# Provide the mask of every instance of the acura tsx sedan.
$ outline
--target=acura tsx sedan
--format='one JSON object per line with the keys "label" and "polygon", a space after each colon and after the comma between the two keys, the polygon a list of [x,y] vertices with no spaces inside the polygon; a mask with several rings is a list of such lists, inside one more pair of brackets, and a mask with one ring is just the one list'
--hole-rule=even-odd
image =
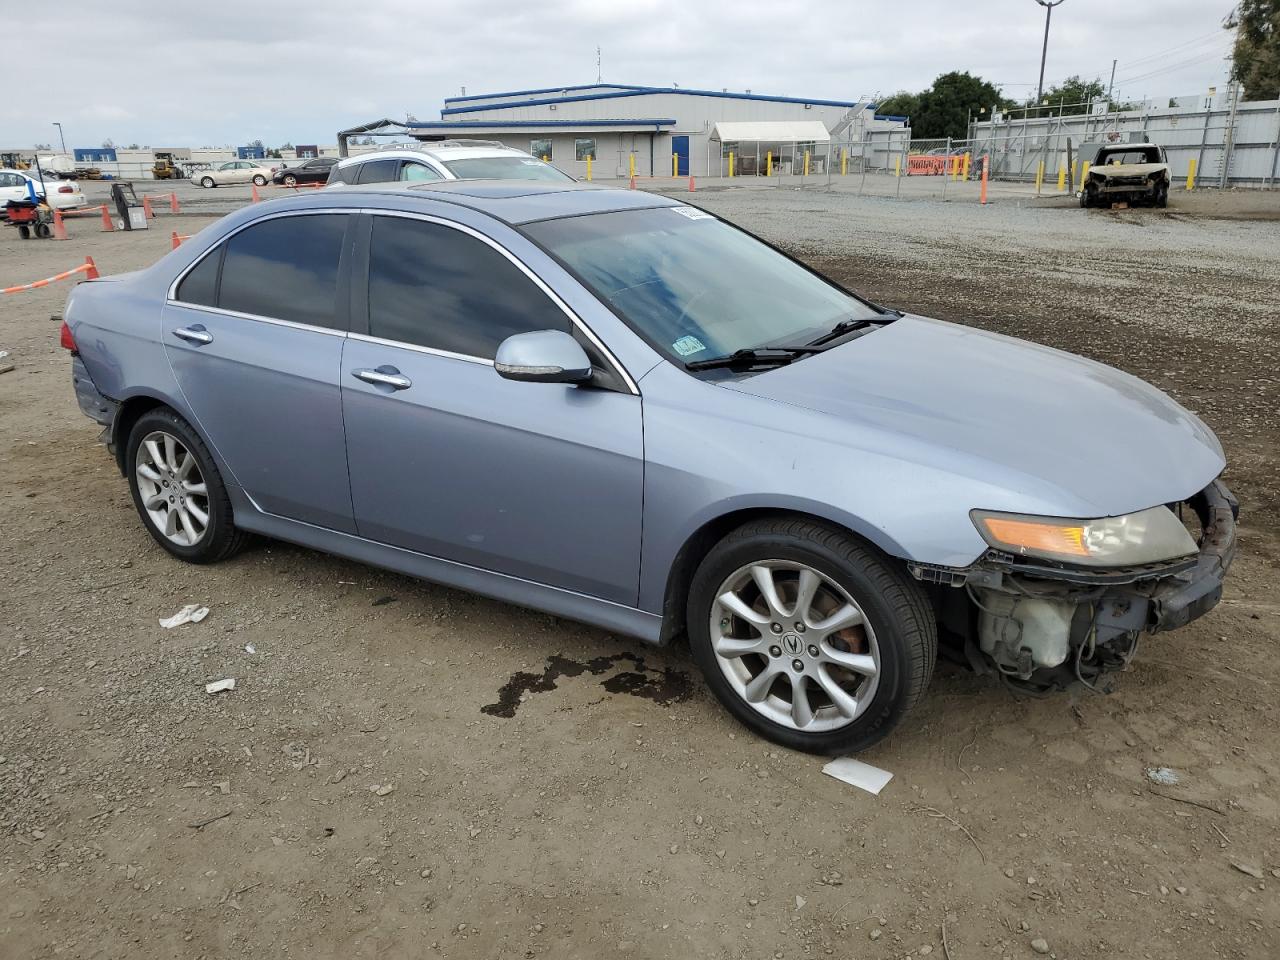
{"label": "acura tsx sedan", "polygon": [[1132,659],[1144,635],[1181,626],[1216,605],[1234,552],[1237,505],[1221,479],[1222,446],[1201,420],[1143,381],[1073,354],[872,304],[728,222],[674,199],[565,182],[456,181],[362,186],[252,205],[215,223],[144,271],[82,283],[70,294],[62,332],[81,409],[101,424],[143,523],[160,547],[193,564],[230,558],[250,534],[269,536],[581,621],[659,645],[683,636],[713,692],[739,721],[778,744],[821,753],[857,751],[885,736],[924,695],[940,648],[1020,689],[1039,693],[1100,680]]}

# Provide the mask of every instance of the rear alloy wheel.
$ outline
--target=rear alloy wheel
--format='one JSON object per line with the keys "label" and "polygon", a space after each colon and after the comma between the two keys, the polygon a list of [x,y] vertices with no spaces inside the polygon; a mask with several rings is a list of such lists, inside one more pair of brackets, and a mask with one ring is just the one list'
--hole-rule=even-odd
{"label": "rear alloy wheel", "polygon": [[729,535],[704,560],[691,586],[687,623],[691,648],[713,692],[737,718],[765,737],[787,747],[818,753],[852,752],[866,748],[886,735],[924,694],[936,655],[936,628],[923,592],[891,561],[843,531],[806,521],[779,518],[752,523]]}
{"label": "rear alloy wheel", "polygon": [[213,178],[205,175],[200,181],[200,185],[204,188],[212,188],[216,186],[216,184]]}
{"label": "rear alloy wheel", "polygon": [[219,473],[205,445],[186,422],[170,410],[161,408],[144,414],[133,427],[128,444],[129,479],[135,505],[148,531],[159,544],[177,557],[195,563],[208,563],[227,558],[240,548],[246,537],[234,528],[230,501]]}
{"label": "rear alloy wheel", "polygon": [[261,175],[255,175],[253,178],[253,183],[258,186],[265,186],[267,182],[266,178]]}

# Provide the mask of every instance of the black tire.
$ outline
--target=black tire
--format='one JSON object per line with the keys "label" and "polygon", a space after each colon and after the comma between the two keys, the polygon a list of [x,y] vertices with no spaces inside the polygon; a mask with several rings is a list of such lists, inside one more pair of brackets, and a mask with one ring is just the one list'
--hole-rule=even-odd
{"label": "black tire", "polygon": [[23,224],[18,226],[18,233],[21,240],[28,240],[31,236],[31,228],[27,225]]}
{"label": "black tire", "polygon": [[1158,208],[1166,208],[1168,201],[1168,183],[1158,185],[1154,198],[1154,205]]}
{"label": "black tire", "polygon": [[[703,559],[690,586],[686,623],[692,653],[713,693],[740,722],[769,740],[791,749],[820,754],[859,752],[884,738],[924,696],[936,662],[937,634],[932,608],[920,587],[910,579],[901,564],[843,530],[812,521],[781,517],[750,522],[727,536]],[[827,732],[809,733],[774,722],[751,706],[727,680],[712,646],[710,618],[720,585],[744,566],[768,559],[801,563],[832,579],[861,607],[875,635],[880,657],[878,682],[868,705],[849,724]]]}
{"label": "black tire", "polygon": [[216,187],[216,182],[212,177],[206,176],[201,178],[200,185],[203,188],[210,189]]}
{"label": "black tire", "polygon": [[256,185],[261,187],[266,185],[267,181],[265,177],[260,175],[255,175],[252,182]]}
{"label": "black tire", "polygon": [[[125,462],[133,501],[144,526],[156,541],[175,557],[194,564],[206,564],[228,559],[243,548],[250,536],[235,528],[231,503],[217,467],[204,442],[185,420],[169,408],[160,407],[143,414],[133,426],[128,439]],[[138,450],[147,436],[159,430],[175,436],[195,458],[207,489],[208,522],[204,534],[196,544],[189,546],[178,544],[167,538],[151,519],[143,505],[137,470]]]}
{"label": "black tire", "polygon": [[1089,186],[1087,184],[1082,190],[1079,203],[1082,208],[1089,208],[1098,204],[1096,191]]}
{"label": "black tire", "polygon": [[51,236],[51,230],[48,224],[39,221],[35,226],[35,234],[37,238],[46,239]]}

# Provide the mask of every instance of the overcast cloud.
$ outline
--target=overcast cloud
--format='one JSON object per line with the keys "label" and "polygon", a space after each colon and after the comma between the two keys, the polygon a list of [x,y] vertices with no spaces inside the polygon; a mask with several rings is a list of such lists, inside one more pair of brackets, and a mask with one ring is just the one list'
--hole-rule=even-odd
{"label": "overcast cloud", "polygon": [[[997,83],[1013,98],[1035,92],[1045,11],[1032,0],[823,0],[788,5],[758,0],[676,3],[494,0],[445,4],[407,0],[308,0],[296,4],[261,0],[206,0],[178,13],[157,2],[68,3],[6,3],[6,15],[30,20],[30,39],[49,60],[7,58],[0,102],[0,148],[59,142],[51,121],[63,122],[68,148],[102,143],[189,146],[241,144],[259,138],[266,143],[334,143],[337,129],[382,116],[438,119],[443,97],[471,93],[587,83],[596,80],[596,45],[603,47],[603,78],[612,82],[709,88],[839,99],[923,88],[940,72],[965,69]],[[1230,37],[1220,26],[1232,3],[1197,0],[1066,0],[1054,12],[1045,86],[1074,73],[1108,79],[1113,58],[1118,58],[1117,94],[1130,99],[1203,93],[1210,85],[1224,86]]]}

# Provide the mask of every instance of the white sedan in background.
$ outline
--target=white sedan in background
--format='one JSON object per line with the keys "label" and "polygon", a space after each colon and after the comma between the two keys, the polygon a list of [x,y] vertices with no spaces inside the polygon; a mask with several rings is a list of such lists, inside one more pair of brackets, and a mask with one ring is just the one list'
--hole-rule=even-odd
{"label": "white sedan in background", "polygon": [[0,169],[0,208],[10,200],[29,200],[33,189],[37,199],[46,200],[50,207],[62,210],[72,209],[87,206],[88,201],[82,192],[78,182],[52,179],[48,181],[39,180],[31,171],[23,171],[11,169]]}
{"label": "white sedan in background", "polygon": [[246,160],[236,160],[223,163],[212,169],[193,173],[192,181],[207,189],[223,185],[252,183],[258,186],[265,186],[274,174],[276,167],[268,166],[258,161]]}

